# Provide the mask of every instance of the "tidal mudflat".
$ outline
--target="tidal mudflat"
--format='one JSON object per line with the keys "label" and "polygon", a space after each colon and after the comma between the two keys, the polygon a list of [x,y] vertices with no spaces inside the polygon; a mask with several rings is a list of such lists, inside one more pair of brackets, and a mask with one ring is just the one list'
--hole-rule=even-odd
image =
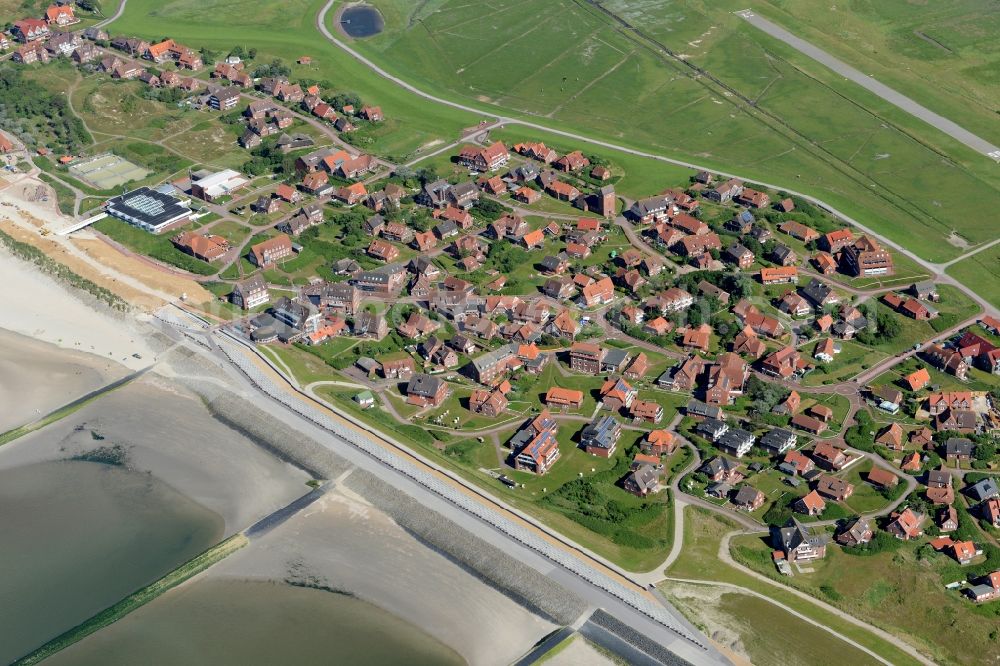
{"label": "tidal mudflat", "polygon": [[407,664],[413,666],[448,666],[466,663],[459,655],[418,628],[369,603],[340,594],[279,583],[230,579],[210,579],[183,586],[45,662],[57,666],[81,666],[95,664],[137,664],[172,666],[212,663],[221,666],[252,664]]}

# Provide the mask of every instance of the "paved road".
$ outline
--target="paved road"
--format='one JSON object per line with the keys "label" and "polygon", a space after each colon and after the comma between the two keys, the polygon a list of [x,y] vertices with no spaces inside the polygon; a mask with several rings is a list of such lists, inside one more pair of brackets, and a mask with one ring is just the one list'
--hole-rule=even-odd
{"label": "paved road", "polygon": [[628,147],[537,123],[504,116],[493,110],[487,110],[442,98],[423,91],[402,79],[391,74],[331,33],[326,26],[326,17],[336,0],[329,0],[317,15],[316,26],[326,39],[377,74],[404,89],[424,99],[486,118],[495,118],[500,125],[517,125],[542,131],[624,153],[697,170],[707,170],[726,178],[737,178],[758,184],[763,187],[787,192],[822,208],[880,241],[883,245],[904,255],[932,273],[939,283],[951,284],[965,293],[982,307],[986,313],[1000,318],[1000,310],[953,277],[944,274],[945,264],[937,264],[927,261],[901,245],[885,237],[829,204],[811,195],[791,189],[785,185],[774,184],[700,165]]}
{"label": "paved road", "polygon": [[1000,162],[1000,148],[965,129],[954,122],[930,110],[904,95],[807,42],[774,23],[747,9],[735,13],[758,29],[785,43],[851,81],[861,86],[885,100],[925,122],[971,148],[995,160]]}
{"label": "paved road", "polygon": [[115,13],[110,17],[94,25],[94,27],[104,27],[116,20],[122,15],[126,7],[127,0],[120,0],[119,5]]}

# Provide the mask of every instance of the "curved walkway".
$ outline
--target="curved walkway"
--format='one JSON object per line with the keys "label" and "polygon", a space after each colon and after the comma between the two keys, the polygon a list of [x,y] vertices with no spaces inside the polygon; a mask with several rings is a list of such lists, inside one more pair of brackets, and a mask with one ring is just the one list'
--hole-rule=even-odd
{"label": "curved walkway", "polygon": [[[859,619],[817,598],[790,586],[783,585],[736,562],[731,556],[729,546],[731,538],[741,532],[731,532],[724,535],[720,543],[718,555],[719,560],[743,573],[747,574],[760,581],[792,594],[802,599],[810,602],[846,621],[871,632],[894,645],[927,666],[934,666],[934,662],[923,656],[916,648],[892,634]],[[887,662],[876,656],[880,661]],[[866,653],[873,654],[866,649]]]}

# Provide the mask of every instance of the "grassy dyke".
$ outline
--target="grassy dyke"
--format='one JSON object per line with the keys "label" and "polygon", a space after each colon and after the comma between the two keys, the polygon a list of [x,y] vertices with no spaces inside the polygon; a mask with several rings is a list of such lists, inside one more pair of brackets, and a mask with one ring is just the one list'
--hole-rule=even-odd
{"label": "grassy dyke", "polygon": [[149,585],[140,589],[82,623],[58,636],[36,650],[14,662],[15,666],[30,666],[41,662],[62,650],[78,642],[93,633],[117,621],[155,599],[164,593],[201,573],[246,545],[249,541],[243,534],[239,533],[225,540],[200,554]]}

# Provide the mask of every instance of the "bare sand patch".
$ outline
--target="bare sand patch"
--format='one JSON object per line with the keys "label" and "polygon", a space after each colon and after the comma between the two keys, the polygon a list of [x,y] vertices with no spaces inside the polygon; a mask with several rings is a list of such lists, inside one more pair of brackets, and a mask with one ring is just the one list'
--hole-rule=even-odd
{"label": "bare sand patch", "polygon": [[96,260],[122,273],[135,277],[148,286],[179,298],[182,294],[186,295],[186,300],[198,305],[215,299],[214,295],[192,279],[172,274],[132,257],[127,256],[101,240],[79,236],[72,239],[74,244]]}
{"label": "bare sand patch", "polygon": [[93,265],[68,251],[66,247],[50,239],[38,235],[13,222],[8,218],[0,218],[0,229],[18,241],[26,243],[40,250],[53,259],[66,266],[75,273],[108,289],[131,304],[150,310],[162,306],[163,301],[137,288],[109,277]]}

